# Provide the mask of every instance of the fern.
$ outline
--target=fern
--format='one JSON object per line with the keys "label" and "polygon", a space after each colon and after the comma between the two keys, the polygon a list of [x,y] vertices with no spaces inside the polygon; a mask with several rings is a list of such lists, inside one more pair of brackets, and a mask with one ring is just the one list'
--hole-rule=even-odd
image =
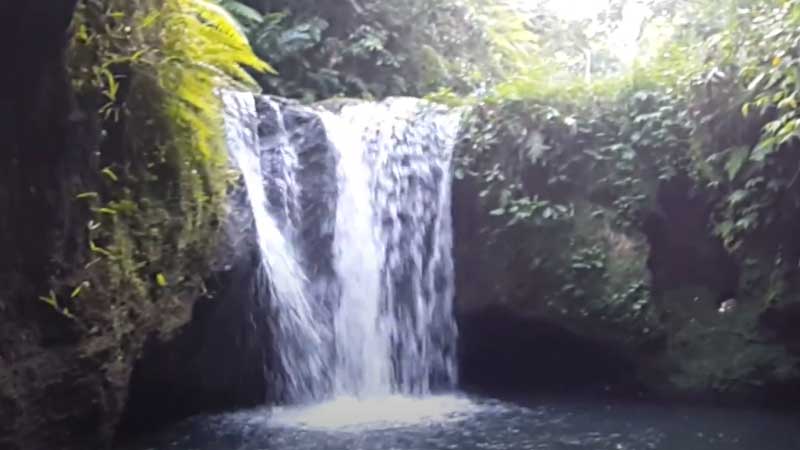
{"label": "fern", "polygon": [[264,22],[264,16],[256,10],[245,4],[235,0],[220,0],[220,5],[225,9],[239,22],[246,26],[246,27],[259,25]]}
{"label": "fern", "polygon": [[155,70],[159,85],[164,91],[163,110],[172,128],[176,144],[180,146],[190,146],[204,159],[221,156],[222,136],[221,105],[216,93],[219,88],[232,87],[242,89],[257,90],[258,86],[244,67],[261,72],[275,72],[272,68],[253,53],[243,31],[231,14],[218,4],[208,0],[167,0],[156,16],[156,21],[147,17],[146,23],[158,32],[160,40],[160,54],[155,64]]}
{"label": "fern", "polygon": [[[105,154],[112,166],[99,172],[104,183],[102,197],[108,206],[99,203],[100,194],[91,190],[77,194],[77,199],[87,202],[93,215],[86,230],[88,234],[83,277],[97,287],[90,295],[134,298],[147,298],[147,284],[167,285],[166,275],[153,279],[152,272],[141,270],[149,264],[183,280],[188,266],[205,257],[216,232],[216,220],[223,214],[229,177],[219,90],[227,88],[258,90],[251,72],[274,72],[271,67],[254,54],[240,24],[219,3],[209,0],[85,0],[80,3],[73,27],[76,31],[70,51],[70,64],[73,85],[78,93],[89,98],[102,97],[104,103],[96,112],[106,132],[120,135],[124,147]],[[114,111],[114,120],[109,120],[108,111]],[[162,248],[175,249],[167,254]]]}

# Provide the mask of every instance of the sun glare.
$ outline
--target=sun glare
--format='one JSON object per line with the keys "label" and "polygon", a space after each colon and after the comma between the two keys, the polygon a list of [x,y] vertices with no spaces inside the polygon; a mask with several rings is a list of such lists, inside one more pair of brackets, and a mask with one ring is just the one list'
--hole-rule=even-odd
{"label": "sun glare", "polygon": [[608,0],[548,0],[547,7],[565,18],[575,20],[595,17],[601,12],[609,6]]}
{"label": "sun glare", "polygon": [[[637,56],[639,49],[638,40],[642,22],[645,20],[649,10],[642,0],[629,2],[624,6],[622,21],[609,37],[609,45],[614,53],[624,62],[630,64]],[[594,19],[610,7],[610,0],[546,0],[545,6],[558,15],[568,20],[575,20]],[[533,2],[529,0],[519,0],[523,6],[530,6]]]}

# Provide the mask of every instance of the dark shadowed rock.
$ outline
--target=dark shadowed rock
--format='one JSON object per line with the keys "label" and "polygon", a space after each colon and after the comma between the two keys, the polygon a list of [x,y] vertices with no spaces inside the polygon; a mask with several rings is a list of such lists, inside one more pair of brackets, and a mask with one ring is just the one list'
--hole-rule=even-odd
{"label": "dark shadowed rock", "polygon": [[[460,349],[464,381],[490,388],[494,377],[526,390],[548,389],[550,380],[569,382],[578,389],[595,379],[641,386],[664,397],[727,403],[739,402],[791,406],[800,394],[800,348],[795,326],[798,307],[796,267],[787,267],[786,260],[797,261],[796,226],[752,238],[736,251],[727,250],[714,231],[715,197],[684,172],[657,179],[649,171],[616,173],[625,161],[606,166],[590,163],[582,173],[577,155],[593,153],[594,135],[559,140],[560,133],[542,137],[536,121],[510,107],[510,116],[489,116],[491,141],[482,135],[464,136],[455,156],[466,162],[455,182],[453,202],[456,274],[456,305],[461,334]],[[617,176],[646,187],[639,197],[644,200],[634,214],[618,205],[630,205],[627,197],[616,197],[607,191]],[[561,217],[511,214],[510,197],[539,201],[539,211],[556,203],[568,212]],[[558,177],[561,163],[579,175],[563,184]],[[618,372],[594,357],[599,353],[629,370]],[[539,152],[531,159],[530,141]],[[502,174],[504,184],[491,181]]]}

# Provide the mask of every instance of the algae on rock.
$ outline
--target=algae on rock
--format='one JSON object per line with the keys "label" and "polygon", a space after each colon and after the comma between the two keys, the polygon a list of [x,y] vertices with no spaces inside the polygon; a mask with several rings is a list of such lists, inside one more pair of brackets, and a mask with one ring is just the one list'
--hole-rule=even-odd
{"label": "algae on rock", "polygon": [[567,101],[552,99],[487,103],[476,106],[468,117],[457,156],[454,208],[456,233],[457,305],[461,317],[479,317],[481,313],[499,309],[530,323],[555,325],[572,336],[609,344],[634,364],[629,379],[671,396],[758,398],[769,396],[770,387],[799,382],[797,337],[781,314],[793,313],[795,277],[782,256],[783,243],[763,245],[786,234],[756,238],[732,252],[714,232],[714,211],[720,199],[701,182],[691,155],[691,122],[670,116],[681,109],[680,101],[660,92],[638,92],[627,100],[625,91],[614,98]]}

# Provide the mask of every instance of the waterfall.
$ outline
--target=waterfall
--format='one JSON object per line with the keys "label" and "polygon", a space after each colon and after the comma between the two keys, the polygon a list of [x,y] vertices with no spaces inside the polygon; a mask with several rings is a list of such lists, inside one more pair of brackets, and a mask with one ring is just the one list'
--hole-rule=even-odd
{"label": "waterfall", "polygon": [[[450,206],[451,158],[460,116],[416,99],[390,99],[380,103],[358,102],[344,105],[336,112],[282,103],[276,100],[229,93],[225,96],[229,151],[243,175],[253,215],[272,310],[276,352],[280,367],[279,388],[288,403],[307,403],[335,397],[375,398],[392,394],[423,395],[436,388],[451,389],[456,383],[455,357],[456,329],[452,308],[454,279]],[[322,165],[320,151],[330,160],[330,179],[318,173],[302,175],[304,168]],[[319,133],[320,139],[302,134]],[[316,191],[330,191],[327,197]]]}
{"label": "waterfall", "polygon": [[451,153],[460,117],[423,105],[416,99],[400,98],[378,103],[366,103],[346,106],[337,114],[324,114],[323,120],[332,145],[339,156],[339,189],[335,242],[335,266],[341,289],[340,306],[335,316],[334,331],[336,342],[335,388],[337,394],[365,396],[394,393],[429,394],[432,380],[449,387],[455,383],[454,352],[456,330],[452,315],[453,277],[452,248],[452,230],[450,218],[450,173]]}
{"label": "waterfall", "polygon": [[381,316],[381,270],[383,266],[384,253],[380,230],[377,225],[371,195],[372,176],[361,131],[347,122],[346,118],[329,113],[322,115],[326,130],[339,159],[337,172],[339,193],[336,213],[334,249],[334,264],[338,284],[341,290],[338,308],[334,316],[334,324],[336,363],[334,370],[334,393],[375,395],[387,392],[391,379],[391,344],[387,336],[388,325]]}
{"label": "waterfall", "polygon": [[242,174],[254,220],[262,265],[266,275],[273,313],[274,335],[284,376],[279,380],[284,397],[290,401],[306,401],[319,399],[323,394],[325,382],[320,375],[325,372],[326,359],[324,353],[323,328],[318,325],[319,321],[307,294],[307,278],[298,260],[292,212],[296,208],[298,191],[295,180],[296,161],[284,140],[270,143],[260,141],[258,131],[259,121],[254,98],[250,94],[226,92],[223,97],[226,111],[226,133],[229,152]]}

